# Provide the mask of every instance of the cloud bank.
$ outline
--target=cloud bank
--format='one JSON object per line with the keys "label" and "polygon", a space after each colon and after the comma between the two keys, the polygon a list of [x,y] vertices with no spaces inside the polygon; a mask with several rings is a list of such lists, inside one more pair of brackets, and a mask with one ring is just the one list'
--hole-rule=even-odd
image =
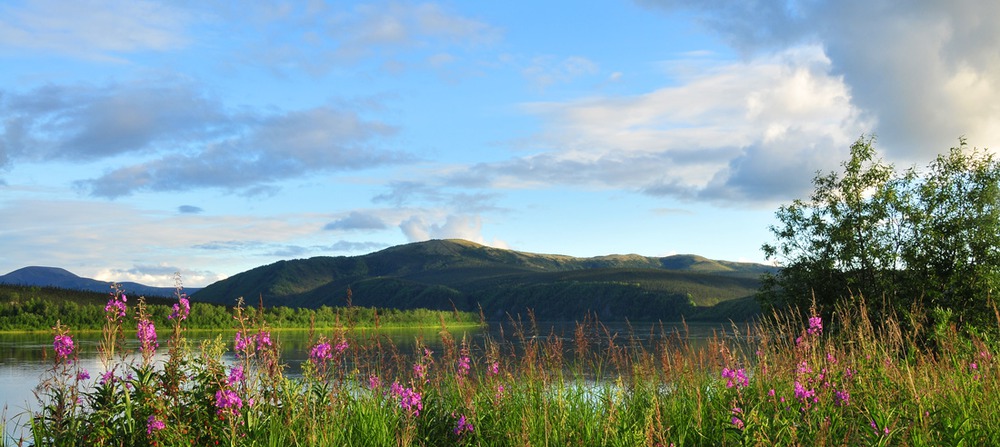
{"label": "cloud bank", "polygon": [[195,84],[180,79],[98,86],[65,86],[49,85],[26,93],[0,92],[0,119],[4,125],[0,137],[0,162],[94,161],[120,157],[122,165],[95,178],[75,181],[77,186],[96,197],[115,198],[141,191],[181,191],[196,188],[214,188],[249,193],[278,181],[324,171],[357,170],[411,160],[412,155],[382,147],[382,140],[395,134],[395,126],[362,116],[365,111],[332,105],[287,111],[232,111],[202,92]]}
{"label": "cloud bank", "polygon": [[754,55],[802,44],[817,44],[829,59],[832,74],[841,76],[851,95],[852,104],[877,119],[877,132],[882,146],[898,157],[926,159],[956,144],[958,136],[966,135],[972,144],[989,146],[1000,144],[1000,64],[1000,30],[994,22],[1000,15],[1000,3],[974,0],[897,2],[892,0],[796,1],[747,2],[736,0],[644,0],[640,3],[670,11],[685,10],[698,13],[704,24],[746,54]]}

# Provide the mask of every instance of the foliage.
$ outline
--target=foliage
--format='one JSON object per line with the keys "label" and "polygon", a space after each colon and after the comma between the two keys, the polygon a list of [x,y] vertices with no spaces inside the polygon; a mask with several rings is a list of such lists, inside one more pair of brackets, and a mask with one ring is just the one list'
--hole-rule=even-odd
{"label": "foliage", "polygon": [[[319,332],[300,378],[287,378],[277,356],[281,342],[260,312],[234,307],[234,337],[230,342],[221,337],[197,347],[185,343],[183,321],[174,317],[170,353],[162,368],[146,359],[135,364],[135,356],[116,355],[91,379],[73,353],[70,329],[55,327],[53,364],[39,388],[39,404],[30,422],[32,445],[84,446],[295,445],[433,446],[439,445],[516,446],[540,445],[680,446],[735,445],[997,445],[1000,441],[1000,365],[995,357],[997,346],[977,337],[962,337],[951,327],[935,327],[941,348],[933,352],[917,348],[913,341],[926,335],[902,325],[892,312],[881,320],[869,320],[863,299],[855,306],[838,308],[836,321],[786,312],[711,341],[705,349],[694,348],[684,335],[662,331],[643,343],[636,335],[611,333],[599,321],[583,320],[571,339],[541,335],[536,323],[516,324],[510,338],[486,338],[478,344],[453,338],[445,326],[441,328],[442,350],[436,353],[418,344],[413,353],[400,352],[374,334],[371,339],[347,341],[348,327]],[[844,329],[833,334],[827,328],[834,325]]]}
{"label": "foliage", "polygon": [[1000,165],[989,152],[968,148],[964,140],[946,154],[939,155],[923,172],[913,168],[901,172],[878,157],[873,138],[859,138],[852,146],[850,159],[843,163],[843,172],[816,176],[814,192],[808,200],[796,200],[776,211],[779,224],[770,228],[777,241],[763,246],[766,256],[784,267],[776,274],[765,275],[759,300],[767,308],[819,306],[827,315],[840,300],[854,300],[863,295],[872,298],[874,317],[891,311],[908,312],[914,307],[951,309],[958,323],[969,329],[989,323],[992,313],[991,295],[1000,283]]}

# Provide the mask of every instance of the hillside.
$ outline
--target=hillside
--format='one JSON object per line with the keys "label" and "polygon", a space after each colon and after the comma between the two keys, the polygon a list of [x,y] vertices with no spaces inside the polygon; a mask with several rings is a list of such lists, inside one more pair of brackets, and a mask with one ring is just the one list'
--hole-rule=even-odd
{"label": "hillside", "polygon": [[[4,275],[0,275],[0,284],[27,286],[50,287],[63,289],[106,293],[110,292],[110,282],[81,277],[61,268],[33,266],[29,266],[14,271]],[[121,287],[127,294],[162,297],[173,297],[175,290],[171,287],[154,287],[132,282],[120,282]],[[189,293],[199,289],[186,289]]]}
{"label": "hillside", "polygon": [[[603,319],[668,320],[687,318],[745,319],[755,308],[752,297],[759,285],[760,275],[773,269],[764,265],[711,260],[694,255],[678,255],[659,258],[634,255],[615,255],[586,258],[522,252],[489,247],[462,240],[434,240],[392,247],[366,255],[350,257],[326,257],[281,261],[244,272],[208,286],[193,295],[194,300],[232,305],[239,296],[255,303],[260,297],[266,306],[309,307],[345,305],[349,287],[354,305],[382,307],[477,311],[481,307],[487,318],[496,319],[533,309],[538,319],[579,319],[591,311]],[[713,313],[712,305],[729,303],[718,308],[723,313]]]}

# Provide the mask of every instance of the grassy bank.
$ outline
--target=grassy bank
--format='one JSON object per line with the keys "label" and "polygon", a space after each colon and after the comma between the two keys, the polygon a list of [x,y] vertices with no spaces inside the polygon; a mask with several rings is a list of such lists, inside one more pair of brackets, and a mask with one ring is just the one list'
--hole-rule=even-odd
{"label": "grassy bank", "polygon": [[[781,315],[757,326],[741,328],[739,337],[715,338],[706,349],[694,349],[677,333],[615,334],[593,320],[579,323],[572,339],[548,336],[527,323],[506,334],[477,343],[451,338],[447,324],[440,326],[445,348],[433,353],[420,346],[403,352],[379,334],[348,344],[343,327],[315,332],[302,379],[286,378],[266,317],[236,308],[234,339],[189,346],[180,314],[170,320],[170,357],[154,369],[150,358],[127,365],[116,345],[125,336],[116,315],[106,317],[105,371],[82,372],[74,359],[66,328],[56,331],[53,366],[42,385],[43,406],[34,414],[29,445],[229,445],[233,446],[340,445],[378,446],[435,445],[525,446],[554,445],[682,446],[693,445],[1000,445],[1000,377],[992,343],[959,334],[950,327],[914,328],[891,318],[876,322],[866,319],[863,306],[840,310],[831,322],[809,315]],[[220,361],[225,350],[237,354],[234,365]]]}

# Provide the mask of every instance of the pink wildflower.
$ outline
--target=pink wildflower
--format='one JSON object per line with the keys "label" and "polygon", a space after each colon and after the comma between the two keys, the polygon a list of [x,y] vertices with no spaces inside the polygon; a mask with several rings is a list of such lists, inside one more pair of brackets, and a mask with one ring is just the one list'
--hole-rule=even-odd
{"label": "pink wildflower", "polygon": [[460,415],[460,416],[457,422],[457,425],[453,432],[460,437],[467,433],[470,433],[474,431],[473,425],[468,421],[465,415]]}
{"label": "pink wildflower", "polygon": [[153,432],[161,430],[165,428],[165,424],[163,421],[156,419],[155,415],[150,415],[147,421],[147,434],[151,436]]}
{"label": "pink wildflower", "polygon": [[227,383],[229,386],[233,386],[244,381],[245,377],[244,370],[242,365],[236,365],[231,369],[227,379]]}
{"label": "pink wildflower", "polygon": [[744,369],[731,370],[725,367],[722,372],[722,377],[728,379],[726,384],[727,388],[733,388],[734,386],[738,388],[748,386],[749,382]]}
{"label": "pink wildflower", "polygon": [[56,354],[59,359],[65,359],[72,355],[74,348],[74,342],[71,336],[64,334],[59,334],[54,337],[53,347]]}
{"label": "pink wildflower", "polygon": [[818,334],[822,333],[823,327],[822,321],[821,317],[817,316],[809,317],[809,329],[806,331],[810,334]]}
{"label": "pink wildflower", "polygon": [[151,356],[158,347],[157,338],[157,334],[153,322],[147,319],[138,320],[136,335],[140,343],[140,349],[144,356]]}
{"label": "pink wildflower", "polygon": [[462,355],[458,361],[458,376],[464,376],[468,374],[470,370],[470,359],[468,356]]}
{"label": "pink wildflower", "polygon": [[309,356],[310,360],[315,364],[319,364],[325,361],[329,360],[333,358],[332,349],[330,344],[326,342],[322,342],[315,345],[311,350]]}
{"label": "pink wildflower", "polygon": [[338,342],[334,348],[337,354],[343,353],[348,347],[348,343],[346,339],[343,339],[339,342]]}
{"label": "pink wildflower", "polygon": [[744,429],[745,425],[743,421],[738,417],[734,415],[731,419],[731,423],[739,430],[740,430]]}
{"label": "pink wildflower", "polygon": [[189,316],[190,312],[190,303],[188,299],[186,294],[182,294],[179,299],[179,303],[175,303],[173,306],[173,313],[167,319],[177,319],[181,321],[185,320]]}
{"label": "pink wildflower", "polygon": [[217,414],[221,415],[226,413],[234,415],[238,413],[238,410],[242,408],[243,404],[242,400],[235,391],[228,389],[220,389],[215,394]]}

